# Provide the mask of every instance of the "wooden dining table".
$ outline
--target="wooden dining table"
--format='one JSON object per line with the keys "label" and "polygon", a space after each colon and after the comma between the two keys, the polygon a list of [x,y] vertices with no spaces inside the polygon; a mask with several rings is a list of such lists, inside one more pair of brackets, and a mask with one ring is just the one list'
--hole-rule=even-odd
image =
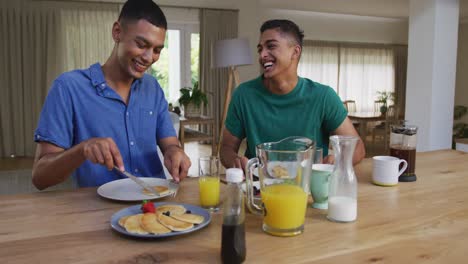
{"label": "wooden dining table", "polygon": [[379,112],[350,112],[349,111],[348,116],[351,121],[359,122],[359,131],[360,137],[364,140],[366,139],[367,133],[367,122],[385,121],[386,117]]}
{"label": "wooden dining table", "polygon": [[[466,263],[466,252],[468,244],[468,153],[450,150],[417,153],[416,164],[417,182],[401,183],[394,187],[382,187],[371,184],[372,159],[365,159],[354,168],[358,179],[358,217],[354,223],[335,223],[326,219],[327,210],[307,208],[304,233],[293,237],[277,237],[269,235],[261,230],[262,216],[246,213],[247,263]],[[111,229],[110,220],[113,213],[137,203],[111,201],[97,195],[96,188],[83,188],[69,191],[56,191],[0,196],[0,263],[220,263],[222,212],[213,213],[211,224],[193,233],[168,238],[150,239],[139,239],[120,234]],[[169,201],[199,205],[197,179],[184,179],[177,196],[156,201]]]}

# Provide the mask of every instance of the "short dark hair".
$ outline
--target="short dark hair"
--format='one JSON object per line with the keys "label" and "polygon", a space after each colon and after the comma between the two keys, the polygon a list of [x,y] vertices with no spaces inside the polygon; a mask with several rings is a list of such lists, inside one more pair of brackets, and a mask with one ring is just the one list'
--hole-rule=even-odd
{"label": "short dark hair", "polygon": [[163,12],[158,5],[151,0],[128,0],[123,6],[118,19],[123,24],[143,19],[147,20],[150,23],[158,27],[163,28],[167,30],[167,21],[165,16]]}
{"label": "short dark hair", "polygon": [[302,47],[303,45],[303,41],[304,35],[303,30],[300,29],[298,25],[293,22],[289,20],[279,19],[275,19],[273,20],[269,20],[263,23],[263,24],[260,29],[260,33],[262,33],[267,30],[272,29],[279,29],[280,32],[283,33],[289,34],[294,37],[294,38],[298,44]]}

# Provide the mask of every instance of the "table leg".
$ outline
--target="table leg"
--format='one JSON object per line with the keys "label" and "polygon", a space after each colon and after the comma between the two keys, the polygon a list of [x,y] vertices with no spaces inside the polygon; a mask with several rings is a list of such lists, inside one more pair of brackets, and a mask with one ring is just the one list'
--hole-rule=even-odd
{"label": "table leg", "polygon": [[212,127],[212,154],[211,154],[212,156],[218,154],[216,153],[217,147],[218,141],[217,143],[216,138],[215,132],[216,128],[214,121],[213,120]]}
{"label": "table leg", "polygon": [[366,140],[367,132],[367,121],[363,120],[358,121],[360,122],[359,127],[360,125],[360,136],[362,140],[365,144]]}
{"label": "table leg", "polygon": [[183,123],[181,121],[180,123],[179,138],[182,150],[183,149],[184,149],[185,134],[184,131],[185,133],[185,128]]}

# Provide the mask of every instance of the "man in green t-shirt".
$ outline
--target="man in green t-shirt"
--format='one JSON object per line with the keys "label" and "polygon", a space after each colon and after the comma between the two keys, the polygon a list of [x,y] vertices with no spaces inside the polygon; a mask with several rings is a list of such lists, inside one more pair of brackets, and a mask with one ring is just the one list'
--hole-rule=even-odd
{"label": "man in green t-shirt", "polygon": [[[277,141],[290,136],[303,136],[315,140],[318,147],[322,147],[324,151],[324,162],[333,163],[333,157],[328,155],[329,135],[350,135],[359,137],[350,120],[341,100],[331,87],[298,76],[297,69],[302,50],[303,33],[294,22],[287,20],[268,20],[262,26],[259,44],[257,46],[259,61],[263,74],[257,78],[239,85],[233,94],[226,119],[220,155],[224,167],[245,167],[247,160],[255,156],[255,146],[260,143]],[[357,163],[365,157],[365,150],[363,142],[359,139],[353,158],[353,164]],[[243,158],[237,155],[241,142],[245,137],[247,141],[247,149]]]}

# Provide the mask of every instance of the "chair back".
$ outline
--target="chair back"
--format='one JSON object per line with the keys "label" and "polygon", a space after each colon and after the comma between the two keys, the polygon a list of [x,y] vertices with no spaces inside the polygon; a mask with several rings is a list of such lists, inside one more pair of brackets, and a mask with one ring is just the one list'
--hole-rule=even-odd
{"label": "chair back", "polygon": [[398,123],[398,113],[396,108],[394,105],[390,105],[387,110],[386,114],[385,125],[385,130],[388,135],[390,134],[390,132],[391,126]]}
{"label": "chair back", "polygon": [[353,100],[347,100],[343,102],[348,112],[356,112],[356,102]]}
{"label": "chair back", "polygon": [[387,110],[386,115],[386,121],[391,123],[395,123],[398,119],[398,116],[396,108],[394,105],[390,105]]}
{"label": "chair back", "polygon": [[374,112],[380,112],[380,107],[384,105],[382,101],[380,101],[376,100],[375,102],[374,100]]}

